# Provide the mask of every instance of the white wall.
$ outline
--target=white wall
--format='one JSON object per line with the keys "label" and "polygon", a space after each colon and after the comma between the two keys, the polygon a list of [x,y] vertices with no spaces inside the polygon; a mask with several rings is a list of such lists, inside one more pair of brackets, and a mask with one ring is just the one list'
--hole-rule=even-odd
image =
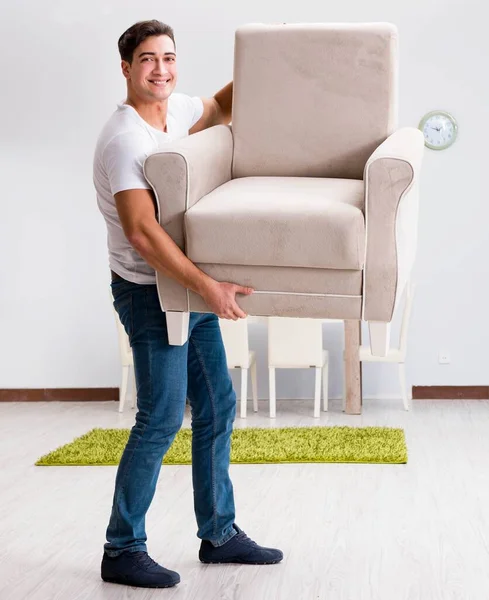
{"label": "white wall", "polygon": [[[284,9],[284,3],[252,0],[236,4],[221,0],[163,3],[152,0],[86,0],[82,3],[63,0],[22,0],[5,4],[0,9],[1,76],[0,113],[2,118],[0,143],[2,182],[0,237],[0,388],[111,387],[119,384],[116,332],[109,300],[105,223],[97,208],[91,178],[92,153],[98,132],[125,92],[117,50],[117,37],[135,21],[155,17],[174,26],[179,57],[179,80],[177,91],[209,97],[232,79],[234,29],[246,22],[392,21],[400,31],[400,125],[417,125],[425,111],[440,108],[452,112],[459,121],[459,140],[445,152],[426,151],[422,180],[418,259],[415,272],[418,288],[410,334],[408,374],[410,383],[420,385],[454,385],[487,384],[489,324],[487,318],[489,238],[486,234],[489,214],[487,191],[487,153],[489,80],[487,76],[488,38],[481,1],[414,0],[410,2],[343,0],[340,4],[303,0]],[[365,367],[364,395],[399,395],[394,371],[383,365]],[[279,397],[313,397],[313,373],[278,373],[277,392]],[[342,334],[340,325],[325,326],[326,344],[332,353],[330,395],[340,394]],[[260,397],[267,397],[266,336],[263,327],[254,325],[250,339],[259,352]],[[438,350],[450,351],[452,363],[443,367],[438,364]]]}

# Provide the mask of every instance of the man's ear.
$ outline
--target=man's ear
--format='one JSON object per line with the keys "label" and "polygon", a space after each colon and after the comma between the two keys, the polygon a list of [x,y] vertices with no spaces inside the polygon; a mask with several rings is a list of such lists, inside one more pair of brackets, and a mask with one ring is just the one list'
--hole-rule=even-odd
{"label": "man's ear", "polygon": [[123,60],[122,62],[121,60],[121,68],[124,76],[128,81],[130,78],[130,66],[128,62]]}

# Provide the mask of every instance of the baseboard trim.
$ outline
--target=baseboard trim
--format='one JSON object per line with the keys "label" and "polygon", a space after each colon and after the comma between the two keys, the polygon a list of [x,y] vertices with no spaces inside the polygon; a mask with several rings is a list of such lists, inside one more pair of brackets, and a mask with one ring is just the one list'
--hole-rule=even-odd
{"label": "baseboard trim", "polygon": [[[48,401],[119,401],[119,388],[55,388],[53,389],[0,389],[0,402],[25,402]],[[489,386],[412,386],[412,400],[489,400]],[[380,394],[369,397],[364,397],[364,400],[402,400],[390,394]],[[312,398],[298,398],[293,400],[312,400]],[[340,400],[340,397],[330,397],[330,400]],[[258,400],[268,400],[266,397]],[[282,397],[277,400],[284,400]]]}
{"label": "baseboard trim", "polygon": [[0,402],[25,402],[48,401],[119,401],[119,388],[68,388],[64,389],[58,388],[52,389],[0,389]]}
{"label": "baseboard trim", "polygon": [[[120,388],[71,388],[63,389],[55,388],[53,389],[0,389],[0,402],[18,402],[63,401],[119,401]],[[383,400],[402,401],[402,397],[389,394],[380,394],[378,395],[364,397],[363,400]],[[306,398],[277,398],[278,401],[313,401],[312,397]],[[342,400],[342,396],[330,396],[329,401],[338,401]],[[268,402],[269,398],[257,398],[261,402]],[[248,401],[253,399],[249,396]]]}
{"label": "baseboard trim", "polygon": [[489,399],[489,386],[413,386],[413,400],[485,400]]}

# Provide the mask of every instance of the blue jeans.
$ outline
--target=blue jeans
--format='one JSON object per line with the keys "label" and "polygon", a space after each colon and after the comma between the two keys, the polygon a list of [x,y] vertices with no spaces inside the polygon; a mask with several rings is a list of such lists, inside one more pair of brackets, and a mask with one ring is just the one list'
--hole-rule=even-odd
{"label": "blue jeans", "polygon": [[231,437],[236,411],[236,396],[229,373],[218,318],[212,313],[190,313],[189,340],[182,346],[169,346],[165,313],[161,310],[156,285],[143,285],[117,279],[111,283],[115,308],[128,335],[133,352],[137,395],[137,409],[136,419],[117,471],[112,511],[106,534],[105,552],[114,557],[124,551],[146,551],[145,517],[154,495],[163,458],[182,425],[187,396],[191,407],[192,445],[192,472],[194,495],[194,509],[198,527],[197,536],[219,547],[237,534],[234,528],[235,509],[232,483],[229,474]]}

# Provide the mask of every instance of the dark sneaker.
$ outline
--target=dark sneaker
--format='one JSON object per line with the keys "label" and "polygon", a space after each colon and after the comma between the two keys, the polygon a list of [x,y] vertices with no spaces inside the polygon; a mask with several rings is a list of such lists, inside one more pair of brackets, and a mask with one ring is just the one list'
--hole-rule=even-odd
{"label": "dark sneaker", "polygon": [[283,554],[280,550],[261,547],[253,541],[235,524],[233,526],[238,533],[222,546],[218,547],[214,547],[210,541],[203,540],[200,547],[199,556],[200,561],[204,563],[228,563],[251,564],[272,564],[279,563],[283,558]]}
{"label": "dark sneaker", "polygon": [[110,557],[105,551],[104,553],[101,565],[101,576],[104,581],[132,586],[150,588],[165,588],[174,586],[180,582],[180,577],[178,573],[167,569],[161,566],[157,563],[144,551],[138,551],[134,552],[126,551],[115,557]]}

